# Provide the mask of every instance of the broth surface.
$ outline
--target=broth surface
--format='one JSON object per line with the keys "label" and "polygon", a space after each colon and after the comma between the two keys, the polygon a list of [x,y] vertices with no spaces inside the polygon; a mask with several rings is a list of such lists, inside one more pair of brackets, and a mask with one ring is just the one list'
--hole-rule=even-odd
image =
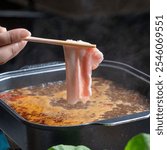
{"label": "broth surface", "polygon": [[147,99],[143,96],[136,92],[131,90],[127,90],[123,88],[111,81],[100,78],[93,78],[92,87],[92,95],[89,101],[85,102],[79,102],[73,105],[67,103],[66,96],[66,85],[65,81],[61,81],[43,84],[37,86],[33,86],[17,89],[11,90],[6,92],[0,93],[0,98],[19,114],[21,116],[27,120],[34,123],[49,125],[54,126],[64,126],[75,125],[93,122],[99,120],[109,119],[121,116],[145,111],[149,109],[149,103]]}

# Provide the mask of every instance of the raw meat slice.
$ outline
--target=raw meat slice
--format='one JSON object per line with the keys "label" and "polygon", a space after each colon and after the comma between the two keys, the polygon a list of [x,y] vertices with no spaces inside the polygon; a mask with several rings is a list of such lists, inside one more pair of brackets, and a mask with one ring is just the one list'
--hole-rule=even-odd
{"label": "raw meat slice", "polygon": [[[103,59],[103,54],[96,48],[85,48],[68,46],[64,46],[64,50],[66,66],[66,74],[67,94],[67,99],[69,103],[74,104],[81,100],[81,101],[85,102],[86,101],[90,99],[88,98],[92,95],[91,84],[92,86],[92,81],[91,77],[92,73],[92,70],[96,69]],[[84,42],[82,41],[75,41],[78,42]]]}

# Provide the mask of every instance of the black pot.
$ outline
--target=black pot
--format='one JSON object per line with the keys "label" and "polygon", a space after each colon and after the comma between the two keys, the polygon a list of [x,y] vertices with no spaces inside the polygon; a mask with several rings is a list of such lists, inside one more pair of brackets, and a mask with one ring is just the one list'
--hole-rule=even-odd
{"label": "black pot", "polygon": [[[130,138],[135,135],[139,133],[144,132],[149,133],[150,128],[149,117],[149,111],[128,115],[122,116],[122,117],[85,124],[73,126],[67,126],[63,127],[51,126],[36,124],[30,122],[26,120],[19,115],[14,111],[7,105],[2,101],[0,101],[0,127],[18,146],[24,150],[47,150],[51,146],[60,144],[79,145],[83,145],[87,146],[93,150],[123,150],[125,145]],[[55,63],[40,65],[33,67],[24,68],[20,70],[4,73],[0,75],[0,90],[1,92],[12,89],[43,83],[48,82],[61,80],[65,80],[65,64],[63,63],[59,64]],[[132,67],[122,63],[110,61],[104,61],[100,66],[100,67],[93,72],[93,76],[100,77],[111,80],[119,84],[125,88],[137,91],[149,99],[150,88],[149,80],[149,76],[142,72]]]}

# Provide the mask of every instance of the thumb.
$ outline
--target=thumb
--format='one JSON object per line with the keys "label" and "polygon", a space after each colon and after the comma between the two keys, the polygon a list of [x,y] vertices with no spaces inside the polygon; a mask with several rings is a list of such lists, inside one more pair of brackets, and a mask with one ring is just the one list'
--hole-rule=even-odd
{"label": "thumb", "polygon": [[6,32],[0,33],[0,46],[3,46],[18,42],[22,41],[23,39],[31,35],[31,34],[28,30],[24,29],[20,29],[22,28],[18,29],[14,29]]}

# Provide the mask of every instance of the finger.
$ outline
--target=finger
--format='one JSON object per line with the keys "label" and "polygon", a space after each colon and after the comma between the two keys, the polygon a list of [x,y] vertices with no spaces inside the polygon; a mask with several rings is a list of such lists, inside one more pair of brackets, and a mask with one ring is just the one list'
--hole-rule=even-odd
{"label": "finger", "polygon": [[0,26],[0,33],[5,32],[8,30],[4,27]]}
{"label": "finger", "polygon": [[31,34],[28,30],[24,29],[13,29],[15,30],[11,30],[6,32],[0,33],[0,46],[3,46],[18,42],[19,42],[25,38],[31,35]]}
{"label": "finger", "polygon": [[11,44],[11,45],[4,46],[0,48],[0,64],[4,64],[5,63],[17,55],[25,46],[27,42],[26,41],[22,41],[20,42]]}

